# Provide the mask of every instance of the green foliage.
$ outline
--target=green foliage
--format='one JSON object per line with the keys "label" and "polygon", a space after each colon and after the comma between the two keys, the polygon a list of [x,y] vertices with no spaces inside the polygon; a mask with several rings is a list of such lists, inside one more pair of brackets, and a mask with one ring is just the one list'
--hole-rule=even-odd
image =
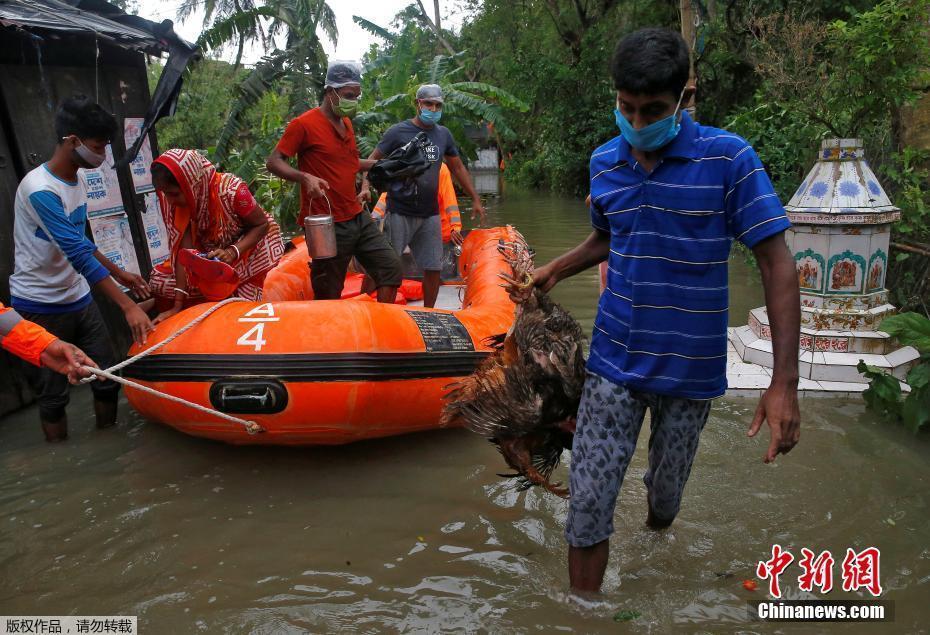
{"label": "green foliage", "polygon": [[930,319],[918,313],[909,312],[886,318],[881,325],[881,329],[896,338],[900,344],[916,348],[921,354],[920,360],[909,372],[905,379],[912,391],[901,401],[902,394],[898,380],[877,367],[867,365],[861,360],[856,369],[870,380],[870,386],[862,395],[869,407],[885,415],[900,421],[910,430],[915,433],[922,429],[930,420]]}
{"label": "green foliage", "polygon": [[456,40],[458,48],[466,51],[464,65],[477,81],[492,83],[518,96],[531,107],[524,115],[508,119],[515,134],[501,142],[507,178],[531,186],[585,195],[588,188],[588,162],[593,149],[618,135],[612,113],[614,100],[608,72],[609,62],[617,40],[625,33],[642,26],[667,26],[678,29],[677,4],[626,0],[581,3],[564,0],[513,2],[506,0],[486,0],[473,4],[473,11]]}
{"label": "green foliage", "polygon": [[227,157],[234,137],[246,130],[246,119],[244,114],[261,100],[287,72],[286,65],[287,54],[281,51],[277,51],[271,55],[264,57],[238,85],[235,92],[235,100],[229,112],[225,123],[218,136],[212,158],[221,165]]}
{"label": "green foliage", "polygon": [[901,220],[895,224],[895,232],[906,237],[927,240],[930,236],[930,178],[930,171],[927,167],[930,163],[930,151],[907,147],[901,152],[892,153],[879,169],[885,188],[894,193],[894,203],[902,209]]}
{"label": "green foliage", "polygon": [[311,96],[321,91],[325,74],[327,59],[318,34],[319,30],[335,44],[337,37],[335,15],[325,0],[268,0],[264,3],[217,20],[199,39],[201,46],[207,49],[219,48],[259,28],[262,20],[269,20],[268,35],[283,34],[285,43],[283,48],[275,48],[265,56],[236,87],[235,100],[229,111],[226,121],[217,138],[213,159],[222,166],[232,149],[234,140],[248,130],[246,113],[257,104],[265,95],[274,90],[290,96],[289,112],[295,114],[315,104]]}
{"label": "green foliage", "polygon": [[300,210],[300,189],[298,185],[271,175],[265,168],[265,160],[274,148],[284,131],[284,119],[277,119],[278,123],[274,124],[276,117],[269,117],[256,132],[256,140],[250,147],[233,151],[227,159],[228,169],[247,182],[257,201],[264,209],[272,213],[285,233],[296,227],[296,220]]}
{"label": "green foliage", "polygon": [[930,319],[918,313],[908,312],[889,317],[882,321],[880,329],[896,338],[898,342],[905,346],[913,346],[922,354],[930,354]]}
{"label": "green foliage", "polygon": [[[176,147],[197,149],[208,151],[213,148],[225,120],[235,85],[247,74],[242,70],[235,70],[232,65],[219,60],[203,59],[186,71],[176,111],[173,116],[160,121],[157,127],[159,147],[163,150]],[[162,69],[161,64],[155,63],[149,67],[150,86],[154,88]]]}
{"label": "green foliage", "polygon": [[[808,169],[811,156],[820,138],[827,136],[864,138],[872,164],[882,164],[888,155],[893,115],[896,109],[918,97],[917,89],[926,78],[924,67],[930,60],[930,51],[925,32],[930,2],[926,0],[883,0],[867,11],[827,24],[796,13],[779,13],[755,19],[752,24],[756,38],[750,56],[763,81],[756,93],[754,105],[733,117],[734,125],[753,132],[758,139],[758,149],[767,167],[776,166],[775,173],[794,173]],[[786,164],[784,151],[787,140],[796,143],[797,169]],[[765,117],[765,109],[780,115],[775,118]],[[783,130],[782,118],[787,118],[789,130]],[[763,120],[753,120],[759,114],[763,114]]]}
{"label": "green foliage", "polygon": [[[926,33],[930,11],[930,0],[883,0],[849,8],[847,16],[837,12],[843,9],[820,2],[808,3],[805,9],[793,2],[768,14],[762,11],[744,16],[750,43],[742,54],[727,38],[732,29],[719,32],[724,47],[707,59],[733,52],[736,59],[750,60],[757,78],[752,101],[739,107],[724,121],[725,127],[746,137],[757,150],[783,202],[788,201],[812,164],[821,139],[828,137],[862,137],[870,165],[879,176],[889,197],[902,209],[902,219],[893,226],[895,239],[930,240],[929,152],[901,146],[898,111],[916,99],[927,85],[930,51]],[[904,265],[901,261],[892,263],[895,275],[888,277],[892,299],[902,307],[926,306],[925,291],[921,279],[928,270],[920,265]],[[699,114],[707,100],[699,101]],[[899,260],[910,256],[899,252]]]}
{"label": "green foliage", "polygon": [[847,135],[862,134],[863,129],[882,121],[896,108],[914,101],[919,95],[919,90],[928,82],[927,63],[930,58],[930,44],[927,33],[930,4],[927,0],[883,0],[870,10],[857,14],[848,21],[837,20],[832,24],[828,52],[833,72],[824,86],[824,97],[830,112],[837,116],[838,125]]}
{"label": "green foliage", "polygon": [[527,112],[529,105],[507,90],[486,82],[467,80],[464,65],[465,53],[435,54],[437,45],[433,34],[415,21],[407,21],[399,32],[393,32],[355,15],[356,22],[382,39],[383,43],[374,45],[366,58],[360,113],[354,120],[360,152],[364,155],[370,154],[385,131],[391,125],[415,115],[415,92],[422,83],[434,83],[440,85],[445,96],[442,124],[450,129],[460,149],[472,156],[475,146],[468,132],[486,122],[492,124],[497,134],[504,138],[513,138],[514,132],[509,124],[508,113]]}
{"label": "green foliage", "polygon": [[262,28],[262,18],[275,19],[281,17],[275,6],[260,6],[244,11],[236,11],[229,15],[217,19],[210,28],[201,33],[196,44],[204,50],[214,50],[220,48],[233,41],[249,40],[255,38]]}
{"label": "green foliage", "polygon": [[[899,147],[894,114],[926,85],[930,54],[925,31],[930,0],[754,0],[750,2],[694,2],[700,21],[694,55],[699,88],[696,114],[702,123],[727,127],[747,138],[758,151],[782,200],[788,200],[812,163],[820,140],[827,136],[863,136],[871,165],[903,213],[895,234],[918,240],[930,239],[930,188],[925,187],[930,153]],[[584,195],[588,187],[587,163],[593,149],[616,135],[609,64],[616,41],[628,32],[646,26],[680,27],[679,3],[638,0],[521,0],[464,0],[465,20],[460,32],[432,32],[416,4],[410,3],[387,28],[355,15],[354,21],[373,36],[363,81],[362,111],[354,121],[361,153],[368,154],[387,127],[413,115],[414,90],[419,83],[438,82],[449,96],[443,118],[467,154],[474,147],[468,136],[480,122],[491,122],[511,180],[528,185]],[[255,155],[272,146],[277,126],[264,127],[257,121],[289,117],[316,104],[327,62],[319,38],[335,39],[335,19],[327,2],[311,0],[183,0],[182,11],[205,6],[209,27],[200,40],[209,51],[248,40],[266,42],[267,57],[245,74],[215,65],[212,73],[193,70],[176,116],[158,126],[162,145],[185,145],[210,149],[225,169],[255,170],[253,181],[279,206],[293,188],[263,182]],[[287,41],[279,50],[268,38],[274,33]]]}
{"label": "green foliage", "polygon": [[254,107],[247,112],[248,133],[235,141],[233,149],[225,160],[224,169],[235,174],[247,182],[259,204],[273,215],[284,230],[295,226],[300,207],[299,188],[296,184],[278,178],[270,174],[265,167],[265,161],[282,136],[289,117],[289,96],[271,90],[263,96]]}
{"label": "green foliage", "polygon": [[874,366],[867,365],[861,359],[857,366],[858,371],[870,380],[870,387],[863,392],[863,397],[869,407],[885,415],[900,416],[901,406],[900,402],[901,390],[899,381],[879,368]]}
{"label": "green foliage", "polygon": [[354,22],[370,33],[388,42],[392,42],[396,40],[396,36],[388,30],[360,16],[354,15],[353,18]]}
{"label": "green foliage", "polygon": [[763,93],[758,93],[752,106],[744,110],[727,122],[725,128],[744,137],[760,154],[781,201],[789,200],[803,179],[815,158],[817,149],[813,141],[828,133],[823,125],[812,122],[796,110],[787,105],[768,100]]}
{"label": "green foliage", "polygon": [[[299,210],[299,195],[296,187],[269,175],[264,167],[265,160],[280,138],[287,120],[294,115],[316,105],[316,97],[322,89],[327,63],[318,32],[335,42],[337,37],[335,14],[324,0],[209,0],[205,5],[207,28],[197,42],[206,51],[216,51],[230,44],[238,44],[240,57],[244,41],[259,39],[270,51],[250,70],[237,71],[236,67],[206,58],[193,68],[181,95],[181,104],[175,117],[158,126],[162,146],[194,147],[205,150],[220,169],[235,173],[248,183],[260,204],[286,226],[294,220]],[[179,14],[189,13],[199,4],[199,0],[184,0]],[[284,40],[281,49],[273,43]]]}
{"label": "green foliage", "polygon": [[643,615],[639,611],[631,610],[621,610],[616,613],[613,617],[613,621],[617,622],[621,622],[630,621],[637,619]]}
{"label": "green foliage", "polygon": [[[256,4],[254,0],[182,0],[178,8],[177,17],[179,21],[185,20],[202,7],[204,14],[204,28],[212,24],[199,39],[198,44],[205,49],[221,48],[230,43],[236,44],[238,48],[234,65],[235,69],[239,67],[246,43],[258,41],[266,45],[270,42],[273,32],[266,32],[264,26],[255,16]],[[272,28],[276,23],[272,22]]]}

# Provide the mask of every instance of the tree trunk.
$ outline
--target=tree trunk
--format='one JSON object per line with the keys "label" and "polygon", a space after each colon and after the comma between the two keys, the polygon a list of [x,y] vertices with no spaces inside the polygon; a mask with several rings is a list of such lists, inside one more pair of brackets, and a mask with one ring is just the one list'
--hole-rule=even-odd
{"label": "tree trunk", "polygon": [[[423,23],[434,32],[439,42],[446,50],[449,54],[454,56],[456,53],[448,41],[443,36],[437,24],[432,21],[426,11],[422,0],[417,0],[417,3],[420,10],[420,15]],[[435,5],[437,8],[437,17],[438,15],[438,0],[434,0]]]}
{"label": "tree trunk", "polygon": [[434,10],[435,20],[434,18],[436,29],[437,31],[441,32],[441,24],[440,9],[439,0],[434,0]]}
{"label": "tree trunk", "polygon": [[923,150],[930,150],[930,92],[924,92],[922,96],[912,105],[905,106],[899,110],[899,127],[900,134],[899,139],[901,147],[910,147]]}
{"label": "tree trunk", "polygon": [[233,72],[237,71],[240,66],[242,57],[243,56],[245,37],[240,33],[237,54],[235,60],[233,68]]}
{"label": "tree trunk", "polygon": [[[694,63],[694,52],[696,40],[695,21],[695,15],[692,4],[692,0],[680,0],[681,30],[682,36],[688,46],[690,60],[689,79],[688,81],[689,85],[696,85],[696,79]],[[696,112],[695,97],[692,97],[687,104],[682,106],[695,118]]]}
{"label": "tree trunk", "polygon": [[[233,74],[237,71],[240,65],[244,49],[245,37],[244,33],[239,32],[239,38],[238,49],[233,68]],[[234,0],[234,4],[236,13],[241,13],[241,8],[239,0]]]}

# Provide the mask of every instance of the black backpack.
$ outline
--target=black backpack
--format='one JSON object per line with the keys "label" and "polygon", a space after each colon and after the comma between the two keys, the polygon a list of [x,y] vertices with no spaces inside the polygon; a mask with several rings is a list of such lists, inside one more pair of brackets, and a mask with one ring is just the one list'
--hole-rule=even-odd
{"label": "black backpack", "polygon": [[416,178],[428,170],[432,163],[423,149],[432,143],[426,133],[421,131],[404,145],[396,149],[386,157],[376,162],[369,171],[368,177],[371,184],[379,191],[387,191],[390,198],[415,201],[418,192]]}

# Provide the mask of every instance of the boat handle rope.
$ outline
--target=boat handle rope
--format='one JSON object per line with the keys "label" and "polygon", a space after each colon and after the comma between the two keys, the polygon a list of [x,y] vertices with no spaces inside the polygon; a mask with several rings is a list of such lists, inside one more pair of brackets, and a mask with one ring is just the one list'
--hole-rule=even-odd
{"label": "boat handle rope", "polygon": [[235,423],[243,425],[249,434],[254,434],[266,431],[258,423],[233,416],[158,390],[137,383],[114,374],[118,371],[148,356],[157,350],[165,346],[189,330],[203,321],[210,315],[227,304],[249,300],[239,297],[231,297],[217,303],[167,338],[132,357],[107,369],[103,370],[85,365],[81,368],[93,376],[80,380],[82,384],[90,383],[100,377],[134,388],[148,394],[178,403],[207,414]]}

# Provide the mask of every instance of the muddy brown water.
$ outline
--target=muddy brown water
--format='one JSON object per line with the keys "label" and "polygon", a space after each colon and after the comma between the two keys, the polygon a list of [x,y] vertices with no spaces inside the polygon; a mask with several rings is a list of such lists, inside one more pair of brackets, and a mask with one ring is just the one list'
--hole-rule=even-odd
{"label": "muddy brown water", "polygon": [[[123,400],[118,429],[95,431],[89,391],[76,390],[70,407],[71,440],[53,447],[43,443],[33,407],[0,421],[0,614],[138,615],[142,633],[519,632],[715,633],[922,632],[928,627],[930,582],[929,443],[877,418],[856,399],[804,399],[801,445],[769,467],[760,462],[767,441],[745,438],[755,400],[719,399],[703,436],[680,516],[670,530],[657,534],[644,528],[646,425],[619,501],[603,598],[595,603],[573,601],[567,593],[564,501],[537,491],[518,493],[496,475],[504,466],[494,447],[464,430],[447,430],[338,447],[316,448],[233,447],[189,437],[139,418]],[[836,585],[846,548],[880,547],[884,598],[895,601],[895,624],[764,624],[748,619],[747,601],[765,597],[742,588],[777,542],[799,557],[801,547],[834,552]],[[491,220],[518,225],[544,262],[579,241],[588,231],[587,214],[581,202],[535,193],[511,192],[489,206]],[[763,303],[757,274],[736,256],[731,267],[731,325],[744,323],[747,310]],[[554,293],[590,330],[595,310],[598,277],[590,271],[558,286]],[[781,579],[788,598],[799,598],[796,562]],[[619,610],[639,613],[633,621],[614,622]],[[834,590],[827,598],[867,598]],[[556,478],[567,478],[567,456]]]}

